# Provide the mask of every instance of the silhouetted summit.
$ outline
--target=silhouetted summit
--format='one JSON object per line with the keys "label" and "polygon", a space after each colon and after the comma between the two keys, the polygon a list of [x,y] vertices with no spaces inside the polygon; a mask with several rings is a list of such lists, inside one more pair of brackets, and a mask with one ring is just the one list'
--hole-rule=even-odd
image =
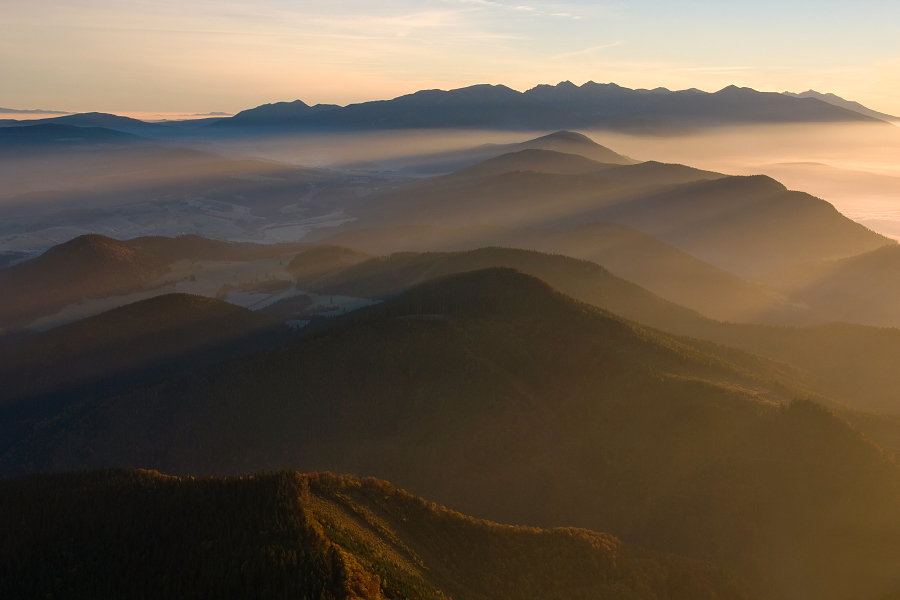
{"label": "silhouetted summit", "polygon": [[821,122],[881,122],[877,119],[813,98],[796,98],[731,86],[712,94],[695,90],[671,91],[661,88],[650,90],[634,90],[615,85],[590,82],[577,86],[568,81],[555,86],[541,85],[522,93],[501,85],[478,85],[452,90],[424,90],[390,100],[361,103],[314,112],[304,103],[280,103],[258,113],[251,110],[217,122],[216,127],[238,126],[293,127],[317,129],[367,129],[467,127],[522,129],[552,129],[585,127],[650,129],[750,123]]}

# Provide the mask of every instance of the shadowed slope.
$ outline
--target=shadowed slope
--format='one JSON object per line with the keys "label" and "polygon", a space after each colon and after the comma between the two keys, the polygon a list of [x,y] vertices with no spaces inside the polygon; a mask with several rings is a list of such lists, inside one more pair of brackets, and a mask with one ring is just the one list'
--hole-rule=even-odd
{"label": "shadowed slope", "polygon": [[148,299],[28,337],[0,350],[0,441],[0,454],[32,436],[35,423],[52,418],[68,407],[178,374],[189,372],[221,361],[283,344],[291,338],[289,331],[275,319],[214,299],[183,294],[169,294]]}
{"label": "shadowed slope", "polygon": [[[900,331],[840,323],[806,327],[783,327],[726,323],[706,318],[696,312],[665,300],[630,282],[620,279],[599,265],[565,256],[503,248],[485,248],[471,251],[454,253],[400,253],[370,260],[351,266],[344,264],[327,272],[319,271],[298,277],[299,288],[322,294],[337,294],[373,298],[393,296],[414,285],[449,274],[493,267],[510,267],[538,278],[565,294],[631,320],[672,333],[711,341],[786,363],[803,372],[794,375],[818,393],[851,407],[900,415],[900,372],[893,366],[900,363]],[[892,451],[900,453],[899,444],[867,427],[877,439],[884,439]],[[697,294],[713,300],[719,297],[714,290],[698,287]],[[666,261],[649,261],[664,269],[668,267]],[[620,247],[621,255],[632,255],[636,252]]]}
{"label": "shadowed slope", "polygon": [[710,560],[738,570],[761,588],[794,599],[833,599],[889,592],[899,565],[892,550],[900,541],[900,473],[881,450],[833,415],[806,401],[781,408],[766,399],[786,400],[798,393],[777,364],[709,344],[675,339],[563,297],[539,281],[503,268],[446,277],[418,286],[385,303],[348,315],[340,325],[311,335],[293,345],[84,407],[40,428],[38,437],[3,456],[4,470],[79,468],[93,466],[137,465],[191,473],[237,472],[282,466],[372,473],[479,516],[520,523],[587,526],[657,549]]}
{"label": "shadowed slope", "polygon": [[103,388],[122,387],[122,379],[133,385],[136,374],[162,374],[187,367],[196,368],[222,358],[259,349],[267,336],[275,336],[277,322],[262,315],[215,299],[184,294],[167,294],[138,302],[44,332],[36,334],[0,351],[0,378],[5,382],[0,394],[0,405],[24,398],[59,392],[81,385],[101,383]]}

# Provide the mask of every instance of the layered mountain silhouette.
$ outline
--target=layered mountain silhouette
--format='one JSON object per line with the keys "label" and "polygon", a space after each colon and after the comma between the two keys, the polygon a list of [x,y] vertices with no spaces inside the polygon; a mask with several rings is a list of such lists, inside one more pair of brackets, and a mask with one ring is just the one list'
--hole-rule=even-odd
{"label": "layered mountain silhouette", "polygon": [[[53,395],[72,395],[74,389],[87,388],[100,384],[104,393],[112,389],[135,385],[136,381],[217,362],[231,356],[259,349],[270,343],[270,338],[284,342],[277,322],[263,315],[215,299],[185,294],[168,294],[147,299],[31,336],[11,347],[0,350],[0,372],[5,383],[0,395],[0,405],[6,405],[21,399]],[[47,364],[55,365],[48,372]]]}
{"label": "layered mountain silhouette", "polygon": [[44,332],[35,334],[0,350],[0,378],[4,383],[0,392],[0,455],[31,436],[35,424],[54,417],[72,406],[164,378],[285,343],[291,337],[289,331],[276,319],[214,299],[184,294],[167,294],[138,302]]}
{"label": "layered mountain silhouette", "polygon": [[91,147],[124,147],[147,144],[149,140],[135,135],[103,127],[83,127],[53,123],[11,127],[0,127],[0,154],[19,153],[23,151],[43,150],[41,151]]}
{"label": "layered mountain silhouette", "polygon": [[452,90],[425,90],[393,99],[316,110],[301,102],[268,105],[245,111],[216,123],[216,127],[264,127],[324,129],[456,128],[461,127],[527,129],[549,129],[593,127],[650,129],[672,127],[720,125],[740,123],[829,122],[881,122],[875,118],[813,98],[795,98],[775,93],[763,93],[747,88],[727,87],[715,93],[688,90],[673,92],[662,88],[654,90],[633,90],[615,85],[590,82],[577,86],[568,81],[555,86],[541,85],[522,93],[501,85],[479,85]]}
{"label": "layered mountain silhouette", "polygon": [[534,149],[498,157],[443,177],[437,177],[374,199],[358,210],[359,221],[349,227],[382,227],[413,223],[444,228],[567,228],[602,221],[627,225],[709,263],[741,277],[759,277],[772,271],[817,260],[845,258],[896,242],[846,218],[829,203],[801,192],[793,192],[767,176],[731,177],[683,166],[649,162],[619,166],[586,164],[581,156]]}
{"label": "layered mountain silhouette", "polygon": [[748,600],[755,597],[742,581],[708,564],[631,547],[608,535],[572,528],[547,530],[507,526],[468,517],[395,488],[388,481],[285,472],[230,479],[180,479],[142,470],[55,475],[0,482],[0,508],[7,517],[0,532],[8,542],[0,552],[7,569],[0,576],[0,586],[18,598],[37,597],[63,588],[94,596],[275,597],[443,600],[450,598],[518,598],[548,595],[559,598],[599,597],[626,600]]}
{"label": "layered mountain silhouette", "polygon": [[[512,268],[540,279],[566,295],[609,311],[621,317],[671,333],[714,342],[788,364],[798,369],[790,375],[809,389],[843,404],[842,413],[855,422],[860,415],[843,409],[849,407],[900,415],[896,391],[900,386],[900,372],[890,367],[900,359],[900,331],[840,323],[803,327],[782,327],[727,323],[714,320],[659,297],[594,263],[558,254],[553,255],[507,248],[483,248],[464,252],[401,253],[361,261],[359,255],[346,262],[328,261],[329,268],[296,270],[299,288],[321,294],[346,295],[380,299],[390,298],[415,285],[446,275],[494,267]],[[883,421],[873,429],[868,423],[860,422],[866,432],[895,451],[900,451],[895,440],[877,429]],[[699,295],[716,296],[716,289],[712,286],[704,289],[702,280],[695,283]],[[315,251],[300,254],[295,261],[327,263],[316,260]],[[747,283],[743,291],[752,296],[753,288]],[[664,260],[661,269],[675,271]],[[626,248],[616,248],[624,254],[631,253]]]}
{"label": "layered mountain silhouette", "polygon": [[890,591],[898,565],[891,550],[900,539],[900,473],[891,458],[842,420],[809,402],[778,405],[804,393],[785,366],[708,343],[677,339],[570,300],[539,281],[511,270],[491,269],[434,279],[280,350],[246,358],[78,408],[37,429],[38,434],[2,457],[5,472],[132,465],[178,473],[232,473],[285,466],[371,473],[480,517],[543,526],[566,524],[593,528],[655,549],[713,561],[748,578],[757,589],[791,598],[871,597]]}
{"label": "layered mountain silhouette", "polygon": [[160,278],[167,274],[172,263],[181,259],[247,261],[275,255],[308,247],[296,244],[263,244],[226,242],[190,235],[176,237],[145,237],[122,241],[96,234],[87,234],[58,245],[37,257],[0,270],[0,285],[4,292],[0,298],[0,333],[11,333],[23,329],[39,317],[52,314],[65,306],[85,299],[117,296],[148,289],[160,283]]}
{"label": "layered mountain silhouette", "polygon": [[50,124],[63,125],[72,127],[89,128],[103,128],[123,131],[142,130],[147,131],[153,129],[157,125],[137,119],[107,113],[95,112],[78,113],[24,121],[18,121],[14,126],[26,127],[40,126]]}
{"label": "layered mountain silhouette", "polygon": [[900,246],[890,245],[859,255],[832,261],[823,261],[802,265],[773,274],[768,279],[771,284],[801,300],[824,306],[835,319],[883,327],[900,327],[900,251]]}
{"label": "layered mountain silhouette", "polygon": [[805,92],[800,93],[782,92],[788,96],[798,98],[814,98],[842,108],[848,109],[870,117],[885,121],[898,121],[900,118],[873,110],[857,102],[847,100],[832,93],[821,93],[811,89]]}
{"label": "layered mountain silhouette", "polygon": [[497,144],[486,144],[467,149],[415,155],[363,165],[357,164],[338,165],[338,167],[354,170],[371,170],[373,164],[380,170],[388,169],[418,175],[436,175],[445,174],[506,154],[516,153],[525,150],[547,150],[569,154],[574,154],[604,164],[633,164],[639,161],[618,153],[597,143],[587,136],[576,132],[563,130],[519,143]]}
{"label": "layered mountain silhouette", "polygon": [[127,293],[147,285],[167,272],[167,262],[142,249],[104,236],[92,234],[79,237],[54,247],[38,257],[0,271],[0,286],[4,291],[0,301],[0,322],[6,331],[26,326],[39,316],[51,313],[66,305],[87,297],[96,297]]}

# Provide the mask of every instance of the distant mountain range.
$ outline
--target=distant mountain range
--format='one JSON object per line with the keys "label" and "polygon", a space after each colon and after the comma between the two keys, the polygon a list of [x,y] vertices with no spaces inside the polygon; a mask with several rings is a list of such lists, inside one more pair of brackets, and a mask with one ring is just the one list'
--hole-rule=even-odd
{"label": "distant mountain range", "polygon": [[271,104],[244,111],[215,123],[214,127],[252,127],[310,129],[476,128],[525,129],[533,130],[571,128],[656,129],[709,126],[745,123],[829,122],[878,122],[879,119],[815,98],[793,98],[782,94],[759,92],[749,88],[727,87],[715,93],[708,93],[697,90],[672,91],[662,88],[651,90],[635,90],[612,84],[587,83],[577,86],[567,81],[554,86],[541,85],[522,93],[501,85],[479,85],[451,90],[425,90],[391,100],[368,102],[341,107],[309,106],[301,102]]}
{"label": "distant mountain range", "polygon": [[0,125],[17,126],[31,124],[54,123],[84,127],[105,127],[129,132],[187,130],[211,127],[221,133],[228,129],[301,130],[363,130],[421,128],[478,128],[540,130],[590,128],[658,131],[737,124],[841,122],[879,123],[898,119],[833,95],[810,91],[801,94],[761,92],[732,85],[713,93],[692,89],[677,91],[660,88],[650,90],[624,88],[613,83],[599,84],[590,81],[580,86],[567,81],[554,85],[540,85],[522,93],[502,85],[485,84],[450,90],[424,90],[392,99],[347,105],[321,104],[311,106],[300,100],[271,103],[242,111],[231,117],[152,123],[105,113],[67,114],[29,121],[1,120]]}
{"label": "distant mountain range", "polygon": [[810,90],[800,93],[783,92],[784,95],[797,98],[814,98],[828,103],[837,106],[851,110],[870,117],[886,121],[900,121],[900,117],[893,116],[870,109],[858,102],[853,101],[849,101],[832,93],[821,93],[814,90]]}
{"label": "distant mountain range", "polygon": [[13,109],[0,107],[0,113],[13,114],[30,114],[63,115],[74,114],[66,111],[45,110],[41,109]]}
{"label": "distant mountain range", "polygon": [[0,127],[0,153],[16,152],[30,150],[43,151],[77,147],[94,146],[106,147],[111,146],[120,147],[147,144],[150,140],[122,131],[105,127],[89,126],[77,126],[53,122],[42,122],[37,124],[26,123],[20,126]]}

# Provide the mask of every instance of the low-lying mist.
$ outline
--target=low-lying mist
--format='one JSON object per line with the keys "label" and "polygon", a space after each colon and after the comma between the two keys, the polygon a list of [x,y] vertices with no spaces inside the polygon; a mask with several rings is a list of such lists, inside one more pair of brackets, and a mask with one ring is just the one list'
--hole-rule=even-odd
{"label": "low-lying mist", "polygon": [[699,168],[737,175],[766,174],[785,184],[788,188],[804,191],[826,200],[847,216],[879,232],[896,238],[900,237],[900,127],[892,125],[817,124],[813,125],[775,125],[722,128],[678,136],[638,136],[607,132],[585,132],[597,141],[638,159],[687,164]]}

